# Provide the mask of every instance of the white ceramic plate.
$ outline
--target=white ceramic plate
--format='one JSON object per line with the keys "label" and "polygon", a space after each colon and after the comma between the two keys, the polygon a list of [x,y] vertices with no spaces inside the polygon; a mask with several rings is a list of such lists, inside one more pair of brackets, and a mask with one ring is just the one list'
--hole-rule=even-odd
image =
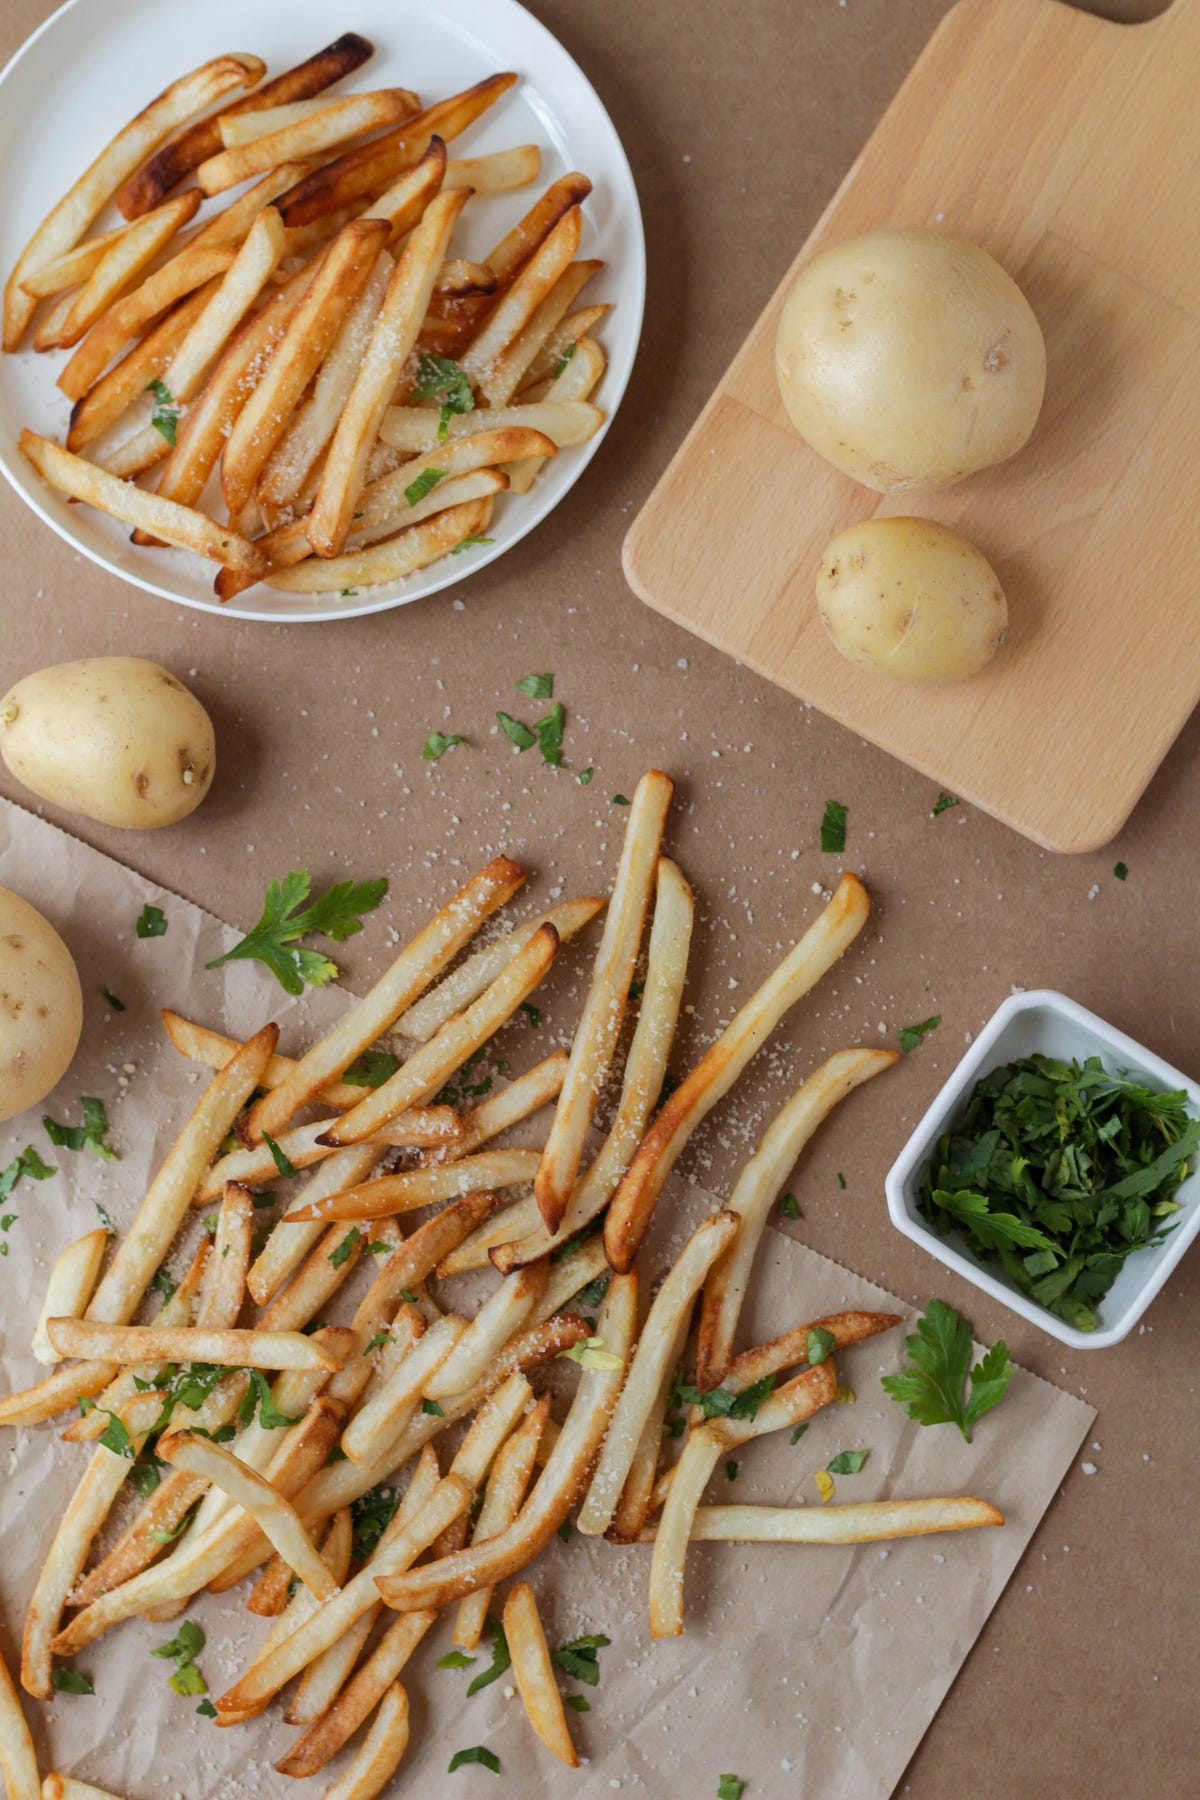
{"label": "white ceramic plate", "polygon": [[[170,80],[222,51],[253,51],[274,75],[350,29],[373,40],[377,54],[343,86],[347,93],[391,84],[415,88],[425,101],[448,96],[501,69],[517,70],[522,80],[451,147],[451,155],[475,155],[529,141],[541,146],[543,167],[537,183],[508,195],[484,197],[464,217],[459,254],[481,257],[555,176],[576,167],[592,178],[580,254],[606,260],[585,297],[615,303],[599,332],[609,364],[596,398],[611,420],[628,381],[640,334],[645,285],[644,239],[634,179],[614,127],[591,84],[557,40],[515,0],[353,0],[348,10],[330,8],[327,0],[69,0],[24,46],[0,77],[0,267],[7,273],[39,221],[116,130]],[[39,356],[27,348],[0,359],[0,469],[35,512],[72,545],[109,571],[149,591],[199,609],[258,620],[324,620],[386,610],[462,582],[532,530],[579,478],[604,435],[558,455],[525,496],[504,496],[490,529],[496,545],[447,559],[401,582],[360,591],[357,598],[276,594],[260,585],[223,608],[212,595],[213,567],[183,551],[134,549],[124,526],[89,508],[70,505],[44,485],[15,447],[22,424],[63,440],[70,406],[54,383],[66,353]]]}

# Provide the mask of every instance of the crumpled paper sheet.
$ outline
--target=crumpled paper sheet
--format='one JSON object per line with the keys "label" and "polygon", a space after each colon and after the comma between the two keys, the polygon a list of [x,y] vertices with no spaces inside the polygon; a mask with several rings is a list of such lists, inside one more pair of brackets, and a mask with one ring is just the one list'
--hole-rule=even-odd
{"label": "crumpled paper sheet", "polygon": [[[567,1714],[584,1766],[572,1774],[533,1738],[509,1673],[468,1701],[466,1682],[491,1660],[486,1644],[470,1671],[438,1670],[453,1624],[440,1621],[405,1672],[411,1710],[411,1745],[388,1793],[491,1794],[494,1777],[478,1765],[447,1775],[453,1750],[483,1743],[501,1758],[500,1792],[531,1799],[621,1791],[666,1800],[710,1800],[724,1771],[746,1779],[746,1799],[880,1800],[891,1792],[1033,1535],[1094,1416],[1093,1409],[1020,1368],[968,1447],[954,1427],[917,1428],[883,1392],[878,1379],[903,1361],[903,1327],[843,1354],[838,1373],[857,1398],[825,1410],[795,1447],[782,1433],[742,1449],[735,1482],[718,1470],[710,1500],[819,1505],[812,1475],[842,1449],[871,1450],[861,1473],[837,1479],[837,1501],[974,1492],[1005,1513],[1005,1527],[852,1547],[696,1545],[687,1559],[685,1635],[656,1645],[648,1638],[646,1584],[651,1549],[582,1538],[553,1542],[531,1573],[552,1645],[589,1631],[607,1633],[598,1688],[582,1689],[592,1710]],[[242,1035],[270,1016],[281,1023],[285,1051],[328,1024],[347,1003],[339,989],[290,1000],[257,963],[202,968],[236,936],[217,920],[16,807],[0,806],[0,883],[18,889],[54,921],[75,953],[85,991],[85,1030],[77,1061],[43,1110],[73,1120],[84,1092],[104,1098],[120,1162],[53,1149],[31,1116],[0,1127],[0,1168],[29,1140],[58,1168],[52,1181],[22,1183],[5,1207],[17,1215],[0,1268],[0,1375],[8,1392],[45,1374],[27,1352],[50,1264],[68,1239],[94,1227],[98,1199],[123,1230],[204,1079],[166,1045],[156,1015],[164,1003]],[[316,1800],[346,1761],[308,1782],[289,1781],[271,1768],[295,1735],[274,1709],[243,1727],[220,1729],[167,1687],[170,1665],[149,1656],[177,1627],[128,1621],[78,1657],[97,1694],[27,1703],[43,1763],[137,1800],[229,1800],[252,1791]],[[0,1448],[0,1644],[15,1669],[24,1610],[59,1516],[91,1451],[61,1443],[53,1425],[4,1433]],[[844,1306],[913,1314],[883,1289],[770,1229],[765,1238],[738,1342],[748,1344]],[[236,1594],[188,1604],[209,1637],[199,1662],[215,1694],[237,1675],[266,1633]],[[642,1261],[648,1288],[693,1224],[722,1199],[677,1177],[670,1182]],[[162,906],[170,925],[164,938],[137,940],[133,925],[145,901]],[[99,991],[106,984],[128,1008],[113,1014]]]}

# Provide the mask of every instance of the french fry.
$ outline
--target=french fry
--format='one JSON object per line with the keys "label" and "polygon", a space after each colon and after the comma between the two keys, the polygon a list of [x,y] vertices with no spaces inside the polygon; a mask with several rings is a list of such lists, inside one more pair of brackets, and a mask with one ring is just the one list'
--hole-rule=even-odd
{"label": "french fry", "polygon": [[266,1480],[222,1447],[192,1431],[172,1432],[160,1439],[156,1454],[173,1466],[206,1479],[257,1522],[282,1557],[317,1598],[324,1601],[339,1588],[305,1530],[294,1507]]}
{"label": "french fry", "polygon": [[487,1151],[445,1164],[381,1177],[307,1205],[291,1216],[298,1222],[340,1220],[376,1220],[482,1190],[500,1188],[532,1180],[540,1161],[540,1151],[520,1148]]}
{"label": "french fry", "polygon": [[573,1299],[580,1289],[608,1271],[601,1240],[596,1235],[582,1243],[568,1256],[551,1259],[551,1273],[544,1296],[531,1315],[531,1322],[536,1324],[550,1319]]}
{"label": "french fry", "polygon": [[257,497],[265,522],[271,527],[280,522],[280,514],[291,508],[333,433],[361,363],[395,263],[388,253],[381,250],[360,294],[342,322],[335,341],[317,371],[311,393],[304,399],[272,453],[257,488]]}
{"label": "french fry", "polygon": [[661,771],[651,770],[640,779],[631,803],[621,855],[590,986],[574,1036],[568,1068],[535,1184],[538,1205],[548,1230],[555,1231],[561,1224],[578,1170],[584,1142],[620,1034],[674,783]]}
{"label": "french fry", "polygon": [[477,194],[484,195],[510,192],[535,180],[540,172],[541,156],[537,145],[523,145],[473,158],[453,159],[447,163],[444,186],[448,188],[469,187]]}
{"label": "french fry", "polygon": [[32,1342],[32,1351],[36,1361],[53,1364],[59,1360],[46,1330],[48,1318],[56,1316],[81,1317],[94,1291],[108,1242],[109,1233],[103,1226],[69,1244],[54,1263]]}
{"label": "french fry", "polygon": [[586,1535],[602,1534],[610,1524],[645,1425],[664,1381],[668,1381],[675,1366],[695,1298],[710,1267],[735,1235],[738,1220],[730,1211],[712,1214],[696,1228],[668,1273],[649,1311],[577,1522],[579,1530]]}
{"label": "french fry", "polygon": [[261,79],[264,66],[256,57],[222,55],[176,81],[118,133],[38,227],[19,258],[5,287],[3,349],[16,350],[38,302],[21,285],[33,272],[73,249],[96,217],[140,162],[175,128],[237,86],[251,86]]}
{"label": "french fry", "polygon": [[434,105],[374,140],[348,152],[301,180],[283,198],[283,214],[288,227],[303,225],[341,207],[375,195],[420,160],[435,137],[449,143],[516,82],[516,74],[504,73],[488,77],[469,90]]}
{"label": "french fry", "polygon": [[[557,364],[554,376],[517,397],[532,409],[586,403],[606,371],[607,363],[604,353],[592,339],[583,336],[574,341],[574,347],[569,357],[564,353]],[[525,493],[531,487],[543,464],[531,459],[518,464],[504,464],[513,493]]]}
{"label": "french fry", "polygon": [[374,1720],[360,1749],[337,1781],[326,1792],[325,1800],[372,1800],[384,1791],[407,1749],[409,1729],[407,1695],[398,1680],[390,1686],[381,1699]]}
{"label": "french fry", "polygon": [[7,1800],[40,1800],[42,1791],[32,1737],[25,1719],[17,1689],[12,1680],[2,1655],[0,1655],[0,1775],[3,1779]]}
{"label": "french fry", "polygon": [[382,1578],[378,1585],[386,1603],[401,1613],[445,1605],[487,1585],[494,1585],[527,1565],[561,1526],[582,1490],[615,1406],[636,1332],[637,1278],[633,1272],[614,1277],[599,1316],[597,1331],[612,1354],[621,1359],[621,1369],[583,1369],[570,1411],[538,1479],[514,1523],[485,1543],[474,1544],[441,1562]]}
{"label": "french fry", "polygon": [[[546,339],[527,369],[517,389],[518,398],[543,381],[551,381],[556,378],[564,358],[569,362],[577,352],[578,345],[612,309],[610,304],[599,303],[584,307],[564,317]],[[588,338],[590,349],[599,350],[592,339]],[[586,394],[572,397],[586,398]]]}
{"label": "french fry", "polygon": [[519,952],[543,923],[554,925],[562,944],[570,940],[604,908],[604,900],[589,896],[577,900],[563,902],[528,921],[474,953],[443,978],[431,992],[408,1009],[395,1021],[395,1031],[421,1042],[427,1041],[451,1016],[473,1002]]}
{"label": "french fry", "polygon": [[327,105],[235,147],[224,148],[201,163],[196,170],[197,185],[205,195],[213,196],[285,162],[310,158],[360,135],[414,117],[420,110],[415,94],[397,87],[331,100]]}
{"label": "french fry", "polygon": [[265,1133],[275,1135],[334,1078],[339,1076],[393,1024],[492,913],[515,893],[525,880],[525,871],[505,856],[498,856],[460,890],[398,956],[383,977],[342,1017],[337,1026],[306,1053],[287,1078],[256,1104],[247,1123],[251,1141],[260,1141]]}
{"label": "french fry", "polygon": [[330,444],[321,482],[307,526],[308,539],[319,556],[338,556],[348,536],[366,473],[367,459],[393,391],[414,344],[432,292],[434,280],[468,191],[459,190],[437,195],[429,203],[396,264],[367,351]]}
{"label": "french fry", "polygon": [[765,1378],[807,1361],[809,1336],[815,1330],[827,1331],[833,1338],[835,1350],[852,1345],[900,1324],[900,1315],[848,1311],[822,1317],[737,1355],[731,1361],[721,1384],[730,1392],[738,1395]]}
{"label": "french fry", "polygon": [[165,203],[125,230],[110,247],[80,290],[58,334],[58,348],[73,347],[154,259],[180,228],[193,217],[200,203],[200,196],[194,190]]}
{"label": "french fry", "polygon": [[566,1052],[557,1051],[503,1087],[494,1090],[461,1118],[459,1136],[454,1142],[432,1152],[425,1160],[427,1167],[452,1162],[472,1153],[491,1139],[529,1117],[556,1097],[561,1088],[567,1064]]}
{"label": "french fry", "polygon": [[25,293],[37,299],[49,298],[86,282],[107,253],[132,228],[127,221],[118,226],[88,239],[33,271],[22,280],[21,285]]}
{"label": "french fry", "polygon": [[[103,1524],[128,1474],[129,1463],[124,1453],[99,1444],[63,1515],[30,1600],[22,1639],[21,1682],[27,1693],[46,1700],[53,1696],[51,1643],[57,1631],[64,1604],[83,1569],[91,1544]],[[117,1418],[134,1456],[161,1412],[163,1394],[151,1391],[127,1400]]]}
{"label": "french fry", "polygon": [[240,112],[235,108],[226,109],[217,119],[221,147],[226,150],[238,148],[326,110],[337,101],[326,94],[265,107],[255,112]]}
{"label": "french fry", "polygon": [[151,382],[162,375],[177,350],[216,293],[220,278],[214,278],[213,282],[195,291],[171,309],[157,326],[133,346],[72,408],[66,446],[76,453],[101,436],[143,395]]}
{"label": "french fry", "polygon": [[494,274],[486,265],[464,259],[451,259],[443,262],[435,278],[434,293],[440,296],[485,295],[492,293],[496,285]]}
{"label": "french fry", "polygon": [[837,1379],[830,1359],[807,1370],[766,1400],[751,1419],[715,1419],[691,1431],[675,1468],[655,1536],[650,1578],[650,1625],[653,1638],[679,1635],[683,1629],[685,1557],[696,1509],[716,1463],[728,1449],[770,1429],[803,1421],[833,1400]]}
{"label": "french fry", "polygon": [[221,1205],[217,1218],[213,1247],[196,1310],[195,1326],[206,1329],[227,1329],[235,1326],[244,1301],[246,1272],[249,1262],[254,1212],[254,1196],[244,1184],[228,1180],[224,1185]]}
{"label": "french fry", "polygon": [[503,1272],[558,1248],[599,1214],[608,1203],[644,1132],[662,1088],[683,993],[695,910],[691,890],[676,864],[663,856],[657,860],[655,906],[649,937],[646,971],[636,1027],[627,1054],[618,1110],[601,1151],[574,1186],[559,1229],[549,1232],[539,1215],[532,1230],[517,1240],[497,1245],[490,1260]]}
{"label": "french fry", "polygon": [[275,1766],[280,1773],[298,1777],[318,1773],[349,1738],[388,1689],[436,1619],[436,1611],[406,1613],[395,1619],[322,1719],[316,1720]]}
{"label": "french fry", "polygon": [[500,1196],[492,1190],[468,1194],[446,1206],[416,1230],[387,1261],[378,1272],[355,1314],[354,1326],[366,1340],[380,1329],[401,1299],[403,1290],[413,1290],[480,1224],[501,1206]]}
{"label": "french fry", "polygon": [[121,1325],[132,1317],[188,1211],[196,1186],[253,1091],[277,1043],[278,1028],[268,1024],[237,1050],[207,1088],[161,1166],[87,1311],[88,1320]]}
{"label": "french fry", "polygon": [[579,1759],[571,1739],[546,1640],[531,1586],[524,1581],[510,1591],[503,1608],[503,1624],[512,1659],[512,1666],[526,1711],[535,1732],[551,1752],[569,1767],[578,1767]]}
{"label": "french fry", "polygon": [[785,1012],[816,984],[853,940],[866,922],[870,902],[866,889],[855,875],[845,875],[826,908],[789,954],[739,1012],[660,1111],[646,1133],[612,1201],[605,1222],[605,1246],[612,1267],[623,1270],[632,1263],[670,1170],[695,1128],[730,1087]]}
{"label": "french fry", "polygon": [[118,1365],[110,1361],[96,1361],[58,1369],[49,1377],[0,1401],[0,1425],[26,1425],[44,1422],[69,1407],[73,1407],[79,1398],[94,1396],[102,1390],[118,1371]]}
{"label": "french fry", "polygon": [[739,1313],[748,1288],[753,1262],[772,1205],[801,1152],[820,1123],[846,1095],[899,1060],[899,1052],[868,1049],[839,1052],[822,1064],[800,1087],[771,1122],[759,1146],[743,1170],[729,1198],[729,1206],[741,1219],[735,1240],[709,1272],[702,1303],[696,1358],[697,1384],[704,1392],[719,1385],[728,1371]]}
{"label": "french fry", "polygon": [[509,285],[541,247],[568,211],[582,204],[593,188],[590,179],[578,171],[570,171],[552,183],[522,218],[484,258],[497,277],[502,287]]}
{"label": "french fry", "polygon": [[488,1266],[492,1250],[517,1237],[527,1235],[539,1225],[540,1217],[535,1196],[531,1193],[504,1206],[502,1210],[483,1220],[462,1243],[449,1252],[437,1267],[437,1275],[442,1278]]}
{"label": "french fry", "polygon": [[341,1147],[367,1138],[395,1113],[432,1095],[463,1062],[499,1030],[542,979],[557,955],[559,940],[555,928],[545,923],[477,1000],[416,1051],[394,1074],[355,1108],[335,1121],[323,1135],[323,1141]]}
{"label": "french fry", "polygon": [[445,1398],[468,1389],[483,1377],[494,1357],[508,1340],[526,1323],[546,1287],[548,1270],[544,1264],[533,1264],[505,1278],[480,1307],[470,1325],[445,1361],[426,1383],[425,1393],[432,1399]]}
{"label": "french fry", "polygon": [[972,1495],[859,1503],[839,1506],[794,1508],[741,1505],[700,1506],[693,1517],[690,1541],[831,1543],[844,1544],[880,1541],[947,1530],[1004,1525],[1004,1517],[993,1505]]}
{"label": "french fry", "polygon": [[[389,1147],[433,1149],[452,1147],[461,1137],[457,1116],[450,1107],[432,1105],[407,1110],[383,1127],[373,1140],[380,1154]],[[264,1145],[231,1151],[219,1158],[202,1180],[195,1202],[198,1207],[208,1203],[230,1179],[250,1183],[275,1181],[280,1172],[268,1145]],[[300,1171],[331,1156],[329,1148],[318,1140],[332,1120],[324,1117],[281,1133],[276,1143],[282,1154]]]}
{"label": "french fry", "polygon": [[[210,366],[247,314],[284,254],[287,236],[276,208],[263,206],[229,267],[162,373],[163,384],[176,406],[188,403],[199,391]],[[113,472],[124,475],[140,473],[169,452],[170,442],[151,424],[104,461]]]}
{"label": "french fry", "polygon": [[26,428],[20,433],[19,448],[48,483],[71,498],[82,500],[157,537],[201,556],[250,573],[263,568],[262,552],[227,527],[219,526],[203,514],[119,479]]}
{"label": "french fry", "polygon": [[[303,1593],[307,1598],[307,1605],[291,1619],[293,1626],[315,1609],[318,1603],[309,1590],[297,1585],[289,1598],[289,1588],[293,1588],[291,1572],[286,1562],[276,1554],[247,1601],[247,1610],[258,1616],[282,1617]],[[321,1555],[336,1585],[341,1586],[349,1573],[353,1544],[353,1518],[349,1507],[343,1507],[334,1514],[321,1545]]]}
{"label": "french fry", "polygon": [[253,1298],[265,1307],[318,1242],[326,1229],[323,1223],[297,1224],[290,1215],[296,1206],[351,1185],[369,1175],[384,1150],[380,1144],[368,1144],[331,1155],[304,1186],[285,1215],[277,1221],[247,1276],[247,1285]]}
{"label": "french fry", "polygon": [[413,1415],[429,1381],[460,1340],[467,1327],[466,1320],[452,1313],[435,1322],[406,1353],[398,1345],[394,1354],[390,1345],[384,1351],[385,1363],[366,1391],[361,1405],[343,1432],[341,1447],[348,1458],[365,1465],[373,1461],[383,1443],[393,1442]]}
{"label": "french fry", "polygon": [[[477,409],[469,413],[452,415],[447,422],[448,442],[462,436],[517,427],[539,431],[560,448],[577,445],[594,436],[606,417],[600,409],[585,402],[546,404]],[[438,451],[439,416],[436,409],[393,405],[386,409],[378,431],[383,442],[398,450],[416,453]]]}
{"label": "french fry", "polygon": [[102,1357],[120,1362],[146,1362],[150,1360],[215,1363],[231,1367],[299,1370],[317,1367],[336,1372],[341,1362],[299,1331],[265,1332],[247,1329],[203,1330],[197,1327],[157,1327],[115,1324],[89,1319],[51,1318],[46,1325],[52,1343],[62,1356]]}
{"label": "french fry", "polygon": [[[509,383],[502,359],[528,326],[566,270],[579,249],[582,216],[577,205],[568,209],[520,271],[468,345],[460,364],[491,405],[502,405],[515,389],[516,377]],[[551,317],[547,331],[558,321]]]}
{"label": "french fry", "polygon": [[[271,587],[286,592],[342,592],[348,587],[366,587],[402,579],[453,552],[459,544],[486,531],[491,518],[491,494],[508,486],[507,479],[491,471],[448,482],[446,492],[437,491],[412,508],[409,518],[425,519],[423,523],[413,523],[384,541],[331,558],[308,558],[293,567],[269,569],[262,579]],[[489,497],[468,500],[465,496],[483,486],[489,490]],[[228,598],[228,584],[221,583],[221,595]]]}
{"label": "french fry", "polygon": [[[111,1791],[69,1777],[54,1773],[45,1777],[41,1789],[41,1800],[121,1800],[121,1796],[114,1795]],[[18,1800],[14,1794],[13,1800]]]}
{"label": "french fry", "polygon": [[[498,1452],[489,1475],[484,1497],[472,1534],[473,1543],[482,1543],[508,1527],[517,1516],[535,1465],[537,1454],[549,1417],[550,1395],[543,1394],[537,1404],[517,1426]],[[459,1605],[453,1637],[454,1644],[464,1650],[474,1650],[480,1641],[488,1616],[493,1590],[486,1586],[470,1594]]]}
{"label": "french fry", "polygon": [[293,1694],[284,1711],[285,1722],[294,1725],[306,1725],[323,1716],[334,1702],[353,1669],[376,1621],[377,1611],[373,1608],[315,1658],[302,1673]]}
{"label": "french fry", "polygon": [[306,387],[335,340],[343,321],[368,281],[389,229],[383,220],[364,219],[344,226],[332,243],[317,272],[291,316],[267,366],[230,431],[222,459],[222,487],[231,514],[238,513],[247,502]]}
{"label": "french fry", "polygon": [[531,313],[525,325],[498,355],[482,385],[489,404],[498,407],[506,404],[513,398],[530,366],[552,333],[567,313],[585,284],[604,265],[598,260],[572,262],[562,272]]}
{"label": "french fry", "polygon": [[227,244],[201,244],[195,240],[179,251],[177,255],[117,301],[96,321],[58,376],[57,386],[74,402],[81,398],[131,339],[142,335],[165,309],[214,278],[223,275],[235,259],[237,249]]}

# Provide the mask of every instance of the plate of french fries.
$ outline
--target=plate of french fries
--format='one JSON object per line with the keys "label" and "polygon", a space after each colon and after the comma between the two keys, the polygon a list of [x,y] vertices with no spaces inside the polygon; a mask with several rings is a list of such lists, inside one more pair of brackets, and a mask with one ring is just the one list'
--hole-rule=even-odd
{"label": "plate of french fries", "polygon": [[[687,1630],[691,1544],[792,1545],[798,1560],[861,1544],[1004,1525],[999,1510],[974,1494],[909,1493],[814,1507],[705,1503],[714,1472],[773,1432],[793,1435],[845,1394],[858,1346],[900,1327],[899,1314],[845,1309],[777,1320],[776,1336],[748,1345],[743,1317],[772,1208],[821,1122],[899,1058],[878,1046],[836,1048],[785,1102],[718,1209],[643,1252],[674,1164],[780,1023],[851,950],[871,912],[865,886],[850,873],[681,1080],[667,1081],[696,923],[692,888],[664,846],[674,782],[651,769],[635,787],[609,893],[566,897],[540,913],[518,912],[527,871],[500,853],[443,902],[359,1000],[282,1051],[274,1021],[232,1035],[221,1020],[165,1009],[163,1051],[194,1066],[195,1090],[129,1209],[56,1250],[31,1348],[45,1375],[0,1399],[0,1429],[54,1428],[78,1451],[74,1491],[38,1491],[57,1523],[34,1570],[14,1680],[0,1667],[0,1759],[10,1800],[71,1800],[102,1791],[42,1783],[22,1708],[80,1687],[109,1634],[150,1618],[176,1634],[154,1652],[175,1659],[172,1689],[218,1726],[242,1730],[283,1776],[323,1779],[329,1800],[367,1800],[402,1783],[411,1730],[408,1690],[425,1664],[465,1668],[490,1632],[497,1673],[512,1672],[536,1753],[576,1768],[588,1731],[560,1676],[592,1665],[607,1637],[585,1636],[551,1653],[544,1624],[544,1552],[575,1530],[610,1554],[643,1556],[640,1632],[650,1642]],[[529,1007],[560,957],[577,963],[582,994],[562,1045],[519,1069],[494,1061],[504,1080],[477,1077],[494,1039]],[[245,1609],[233,1679],[212,1693],[197,1661],[205,1636],[187,1611],[207,1592]],[[488,1745],[472,1745],[460,1759],[500,1771]],[[91,1149],[112,1156],[93,1102]]]}
{"label": "plate of french fries", "polygon": [[599,98],[566,50],[514,0],[366,1],[335,37],[328,6],[231,0],[70,0],[24,47],[0,78],[0,160],[7,200],[0,226],[4,354],[0,355],[0,467],[32,509],[80,551],[123,579],[187,605],[259,620],[328,619],[387,609],[458,583],[528,533],[568,491],[596,450],[629,378],[641,328],[646,259],[635,185],[616,132]]}

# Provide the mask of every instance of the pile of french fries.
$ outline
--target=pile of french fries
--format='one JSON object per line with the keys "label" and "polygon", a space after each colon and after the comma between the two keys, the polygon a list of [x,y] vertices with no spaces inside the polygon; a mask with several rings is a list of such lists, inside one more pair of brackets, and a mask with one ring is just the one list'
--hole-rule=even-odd
{"label": "pile of french fries", "polygon": [[[374,47],[352,32],[270,81],[258,57],[224,54],[174,82],[113,138],[31,237],[3,291],[3,349],[17,351],[42,307],[31,341],[36,352],[72,351],[56,379],[73,406],[65,446],[25,429],[20,448],[50,485],[131,525],[135,544],[178,547],[219,563],[216,592],[224,602],[259,581],[286,592],[342,592],[399,580],[450,553],[485,540],[498,494],[527,492],[549,458],[594,436],[605,416],[591,398],[607,366],[593,332],[609,307],[576,304],[601,262],[578,257],[588,177],[573,171],[554,181],[480,263],[455,254],[453,240],[463,212],[537,180],[541,156],[535,144],[453,161],[446,148],[516,83],[504,72],[429,106],[401,87],[336,98],[328,90],[368,61]],[[85,236],[113,200],[126,222]],[[238,187],[243,191],[200,223],[198,208]]]}
{"label": "pile of french fries", "polygon": [[[35,1587],[24,1630],[20,1677],[27,1694],[49,1697],[55,1657],[71,1657],[125,1618],[173,1618],[200,1589],[221,1593],[254,1576],[246,1607],[271,1622],[260,1649],[216,1707],[222,1726],[255,1718],[293,1681],[285,1718],[304,1728],[276,1766],[293,1777],[315,1775],[365,1726],[360,1748],[329,1792],[337,1800],[369,1800],[392,1778],[408,1739],[403,1669],[445,1608],[463,1652],[478,1645],[498,1585],[522,1574],[574,1512],[580,1532],[651,1545],[648,1616],[655,1638],[683,1630],[686,1549],[696,1540],[843,1544],[1004,1522],[984,1500],[939,1497],[808,1508],[703,1505],[713,1467],[737,1445],[801,1423],[836,1398],[840,1353],[900,1322],[894,1315],[845,1312],[795,1324],[770,1342],[737,1351],[738,1322],[769,1211],[805,1144],[834,1105],[897,1059],[892,1051],[849,1048],[829,1058],[782,1108],[721,1209],[695,1227],[653,1294],[637,1257],[672,1163],[780,1020],[836,962],[866,923],[870,899],[853,874],[670,1097],[661,1102],[693,936],[693,894],[661,846],[674,784],[654,769],[636,787],[611,896],[569,900],[471,950],[471,939],[524,884],[524,870],[501,855],[457,892],[328,1034],[295,1059],[279,1054],[274,1024],[241,1043],[173,1012],[163,1016],[174,1049],[215,1072],[102,1273],[108,1235],[95,1232],[65,1250],[51,1276],[34,1352],[55,1366],[41,1383],[0,1402],[0,1424],[32,1426],[86,1402],[63,1436],[94,1447]],[[437,1096],[525,1003],[568,942],[604,911],[600,941],[573,1043],[462,1109]],[[520,1580],[501,1611],[517,1681],[537,1736],[567,1765],[578,1760],[531,1587]],[[34,1800],[38,1777],[12,1685],[0,1681],[0,1752],[11,1800]],[[212,1229],[151,1323],[134,1322],[190,1214],[217,1201]],[[350,1507],[373,1488],[400,1478],[404,1494],[372,1553],[354,1567]],[[163,1478],[115,1541],[100,1541],[133,1456],[153,1447]],[[696,1407],[674,1463],[664,1422],[679,1369],[690,1361],[701,1396],[722,1389],[722,1409]],[[567,1354],[582,1367],[562,1423],[532,1382],[540,1365]],[[407,1052],[374,1088],[345,1076],[385,1033]],[[255,1187],[282,1179],[290,1197],[261,1244],[254,1247]],[[449,1296],[455,1276],[492,1269],[496,1279],[473,1312]],[[505,1147],[502,1135],[553,1105],[541,1148]],[[587,1149],[602,1090],[619,1076],[619,1097],[599,1151]],[[371,1276],[342,1324],[328,1322],[364,1260]],[[199,1365],[210,1378],[181,1400],[177,1376]],[[623,1029],[642,968],[635,1029]],[[256,1416],[242,1403],[274,1381]],[[96,1442],[115,1417],[124,1437]]]}

